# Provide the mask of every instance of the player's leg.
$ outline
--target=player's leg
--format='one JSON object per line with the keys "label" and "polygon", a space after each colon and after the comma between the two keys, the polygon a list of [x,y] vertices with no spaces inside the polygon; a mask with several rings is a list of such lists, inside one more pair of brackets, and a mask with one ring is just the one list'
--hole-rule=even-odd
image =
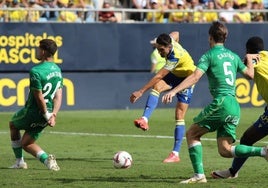
{"label": "player's leg", "polygon": [[141,118],[135,120],[134,123],[136,127],[140,128],[145,131],[149,129],[148,122],[153,112],[156,108],[158,104],[160,93],[167,90],[171,88],[165,81],[161,80],[153,87],[147,99],[146,104],[144,109],[143,114]]}
{"label": "player's leg", "polygon": [[184,118],[189,105],[185,103],[179,102],[178,102],[176,106],[175,115],[176,122],[174,132],[174,143],[172,151],[169,155],[163,162],[166,163],[174,162],[178,162],[180,161],[179,154],[181,146],[185,132],[185,123]]}
{"label": "player's leg", "polygon": [[59,166],[57,165],[55,157],[52,155],[48,155],[37,143],[36,145],[36,140],[37,140],[41,133],[41,128],[40,131],[34,132],[25,132],[22,138],[22,146],[25,151],[29,153],[36,158],[45,165],[47,166],[47,168],[51,170],[56,171],[60,170]]}
{"label": "player's leg", "polygon": [[[207,181],[206,180],[203,167],[202,153],[202,147],[200,137],[209,132],[213,132],[217,130],[220,125],[220,114],[219,107],[221,106],[220,99],[215,99],[207,106],[193,119],[194,123],[188,130],[186,134],[188,149],[191,161],[194,171],[194,176],[191,178],[181,182],[182,183],[203,183]],[[203,181],[204,178],[204,182]]]}
{"label": "player's leg", "polygon": [[[225,96],[222,105],[224,109],[221,113],[222,115],[222,120],[225,124],[225,126],[222,126],[218,129],[218,134],[222,134],[218,136],[218,140],[221,142],[218,142],[219,149],[219,153],[224,157],[242,157],[257,156],[261,156],[266,157],[266,148],[264,147],[259,147],[249,146],[242,144],[237,145],[235,146],[231,146],[231,147],[225,144],[224,139],[220,139],[220,137],[224,138],[225,137],[232,137],[234,142],[236,138],[236,126],[238,125],[240,117],[240,107],[238,103],[235,98],[236,97],[229,96]],[[220,129],[221,131],[220,133],[219,131]],[[232,106],[232,108],[229,107]]]}
{"label": "player's leg", "polygon": [[[255,123],[246,130],[241,138],[240,143],[241,144],[251,146],[255,143],[268,135],[268,121],[267,123],[268,115],[268,110],[266,106],[264,112],[258,119]],[[240,169],[243,165],[247,159],[248,158],[235,158],[233,161],[231,168],[229,169],[232,175],[237,174]]]}
{"label": "player's leg", "polygon": [[[240,144],[251,146],[255,143],[263,138],[268,135],[268,122],[266,122],[267,117],[268,113],[267,108],[265,108],[265,112],[261,115],[257,121],[244,132],[242,138],[241,136]],[[249,157],[244,157],[246,158],[234,158],[232,165],[229,169],[225,170],[217,170],[212,172],[212,177],[217,178],[234,178],[238,177],[238,172],[241,168],[248,158]],[[263,126],[258,126],[261,124]]]}
{"label": "player's leg", "polygon": [[207,128],[199,126],[198,124],[193,124],[188,130],[186,133],[187,142],[189,154],[193,169],[194,169],[194,174],[192,178],[179,182],[182,183],[186,184],[191,183],[206,183],[207,181],[204,173],[203,162],[202,156],[203,156],[202,146],[200,138],[209,131]]}
{"label": "player's leg", "polygon": [[[172,151],[169,155],[163,162],[166,163],[174,162],[178,162],[180,161],[179,154],[185,131],[185,122],[184,118],[186,113],[188,109],[188,107],[192,97],[194,86],[192,86],[176,94],[177,99],[178,101],[176,106],[175,115],[175,120],[174,139],[174,143]],[[184,78],[179,78],[173,75],[169,75],[168,79],[167,77],[166,80],[167,84],[168,83],[174,88],[184,80]]]}
{"label": "player's leg", "polygon": [[11,144],[13,152],[14,152],[16,160],[15,164],[10,167],[10,168],[19,169],[27,169],[27,164],[24,162],[23,153],[21,139],[20,131],[16,128],[12,121],[11,121],[9,125],[10,131]]}
{"label": "player's leg", "polygon": [[22,147],[20,130],[23,130],[25,125],[28,121],[26,112],[28,111],[24,108],[20,110],[13,115],[9,124],[10,133],[11,145],[13,151],[16,159],[16,163],[9,168],[20,169],[27,169],[27,165],[24,160]]}
{"label": "player's leg", "polygon": [[[241,136],[240,144],[245,145],[251,146],[258,141],[265,137],[268,133],[267,130],[265,134],[265,132],[260,130],[253,125],[254,126],[249,127],[244,133],[242,137]],[[249,158],[247,157],[243,158],[234,158],[231,168],[229,169],[232,175],[235,176],[246,161]]]}

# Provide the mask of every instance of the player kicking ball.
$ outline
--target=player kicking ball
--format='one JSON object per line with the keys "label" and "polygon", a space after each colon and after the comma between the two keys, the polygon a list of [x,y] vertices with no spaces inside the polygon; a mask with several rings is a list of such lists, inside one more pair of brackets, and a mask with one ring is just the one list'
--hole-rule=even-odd
{"label": "player kicking ball", "polygon": [[[179,39],[179,32],[173,32],[169,34],[162,34],[157,37],[155,45],[161,57],[165,58],[166,62],[163,68],[159,70],[153,78],[140,89],[132,93],[130,97],[130,102],[135,103],[147,90],[151,89],[151,91],[147,99],[147,100],[142,117],[135,120],[134,123],[135,126],[145,131],[149,130],[148,122],[153,112],[156,108],[158,104],[160,94],[165,91],[169,90],[175,87],[184,80],[187,76],[193,72],[196,68],[192,59],[189,53],[178,43]],[[163,162],[166,163],[179,162],[180,160],[179,154],[185,131],[185,123],[184,118],[191,100],[194,86],[190,86],[184,90],[177,93],[177,102],[175,112],[175,120],[174,141],[173,150]]]}

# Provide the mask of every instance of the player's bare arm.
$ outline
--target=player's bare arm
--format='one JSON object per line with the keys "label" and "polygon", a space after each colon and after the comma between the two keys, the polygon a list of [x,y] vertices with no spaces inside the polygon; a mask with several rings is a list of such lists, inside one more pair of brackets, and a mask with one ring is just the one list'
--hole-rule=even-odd
{"label": "player's bare arm", "polygon": [[162,68],[152,79],[139,90],[133,92],[130,97],[130,101],[131,103],[135,103],[143,94],[145,92],[152,87],[158,82],[163,79],[163,77],[167,75],[169,72],[170,71],[164,68]]}
{"label": "player's bare arm", "polygon": [[34,96],[36,101],[41,113],[44,114],[47,112],[47,109],[45,101],[41,90],[37,90],[37,89],[33,91]]}
{"label": "player's bare arm", "polygon": [[48,121],[48,125],[52,127],[54,127],[56,124],[56,120],[57,114],[60,109],[62,101],[62,88],[59,88],[55,94],[53,101],[53,110],[51,118]]}
{"label": "player's bare arm", "polygon": [[176,94],[177,93],[193,85],[198,82],[201,77],[202,77],[203,73],[201,70],[197,69],[193,72],[193,73],[186,78],[183,82],[176,87],[174,88],[162,97],[162,102],[166,104],[172,102],[172,99]]}
{"label": "player's bare arm", "polygon": [[178,31],[174,31],[169,34],[171,38],[172,38],[177,42],[179,42],[179,32]]}
{"label": "player's bare arm", "polygon": [[257,54],[246,54],[245,59],[246,60],[244,60],[247,67],[247,68],[243,73],[244,76],[248,79],[252,79],[254,78],[254,62],[252,61],[256,61],[255,63],[258,63],[259,59],[259,55]]}
{"label": "player's bare arm", "polygon": [[57,114],[60,109],[62,101],[62,88],[59,88],[57,91],[53,100],[54,106],[53,110],[53,114],[57,115]]}

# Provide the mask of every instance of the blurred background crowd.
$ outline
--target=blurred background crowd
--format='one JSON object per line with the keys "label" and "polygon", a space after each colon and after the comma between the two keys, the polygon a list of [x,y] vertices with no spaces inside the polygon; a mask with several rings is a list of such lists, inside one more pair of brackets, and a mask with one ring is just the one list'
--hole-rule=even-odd
{"label": "blurred background crowd", "polygon": [[239,23],[260,22],[264,22],[268,21],[268,0],[0,0],[0,22],[69,22],[88,23],[101,22],[106,23],[137,22],[170,23],[206,23],[218,20],[228,23]]}

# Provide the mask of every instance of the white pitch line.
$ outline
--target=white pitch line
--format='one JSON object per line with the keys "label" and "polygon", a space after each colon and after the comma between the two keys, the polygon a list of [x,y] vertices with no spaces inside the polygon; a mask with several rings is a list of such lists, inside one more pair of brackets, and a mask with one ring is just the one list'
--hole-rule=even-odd
{"label": "white pitch line", "polygon": [[[111,134],[93,133],[86,133],[68,132],[61,132],[49,131],[49,133],[53,134],[70,135],[74,135],[91,136],[100,136],[105,137],[103,136],[118,137],[124,137],[141,138],[151,138],[168,139],[174,139],[174,136],[170,136],[152,135],[135,135],[115,134]],[[216,139],[214,138],[201,138],[201,140],[210,141],[216,141]],[[259,141],[259,143],[263,143],[268,144],[268,141]],[[235,140],[238,142],[240,142],[240,140]],[[186,139],[184,136],[183,139]]]}
{"label": "white pitch line", "polygon": [[[173,136],[169,136],[153,135],[137,135],[119,134],[111,134],[93,133],[88,133],[70,132],[66,132],[48,131],[44,132],[46,133],[60,135],[72,135],[87,136],[91,136],[108,137],[106,136],[113,137],[124,137],[141,138],[150,138],[167,139],[174,139],[174,137]],[[201,138],[201,140],[210,141],[216,141],[216,139],[214,138]],[[263,143],[268,144],[268,141],[259,141],[259,143]],[[1,132],[0,130],[0,134],[8,134],[8,132]],[[240,142],[240,140],[237,140],[237,142]],[[183,139],[186,139],[184,136]]]}

